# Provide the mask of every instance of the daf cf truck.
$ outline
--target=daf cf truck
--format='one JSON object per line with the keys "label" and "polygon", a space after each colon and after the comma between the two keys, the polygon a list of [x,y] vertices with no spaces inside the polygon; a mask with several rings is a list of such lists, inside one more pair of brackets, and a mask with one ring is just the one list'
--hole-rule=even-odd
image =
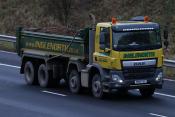
{"label": "daf cf truck", "polygon": [[28,31],[20,27],[17,32],[17,52],[21,59],[21,68],[20,72],[24,75],[26,83],[30,85],[38,84],[42,87],[48,87],[56,85],[63,77],[68,84],[68,85],[72,93],[80,93],[85,87],[91,90],[94,97],[101,98],[107,93],[118,91],[126,91],[132,89],[138,89],[143,97],[149,97],[153,95],[156,88],[162,88],[163,80],[163,72],[162,68],[163,64],[163,52],[160,31],[160,27],[158,23],[150,22],[145,16],[143,20],[133,19],[129,21],[118,21],[117,19],[113,18],[111,22],[97,23],[94,28],[85,28],[81,30],[74,36],[61,35],[42,33],[40,32]]}

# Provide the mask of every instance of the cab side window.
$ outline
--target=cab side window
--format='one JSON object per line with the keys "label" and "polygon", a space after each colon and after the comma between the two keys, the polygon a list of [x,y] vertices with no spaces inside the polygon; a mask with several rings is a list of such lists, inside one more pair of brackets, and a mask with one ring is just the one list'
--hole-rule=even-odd
{"label": "cab side window", "polygon": [[101,28],[100,37],[100,49],[104,50],[106,48],[110,48],[110,29],[108,28]]}

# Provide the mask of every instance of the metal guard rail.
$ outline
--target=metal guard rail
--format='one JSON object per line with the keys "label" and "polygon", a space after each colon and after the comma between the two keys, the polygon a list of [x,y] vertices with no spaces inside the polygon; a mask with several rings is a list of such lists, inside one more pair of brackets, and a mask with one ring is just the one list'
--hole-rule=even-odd
{"label": "metal guard rail", "polygon": [[171,60],[165,59],[164,62],[164,66],[169,67],[175,68],[175,60]]}
{"label": "metal guard rail", "polygon": [[0,35],[0,40],[2,41],[6,41],[15,43],[16,41],[16,37],[12,36]]}

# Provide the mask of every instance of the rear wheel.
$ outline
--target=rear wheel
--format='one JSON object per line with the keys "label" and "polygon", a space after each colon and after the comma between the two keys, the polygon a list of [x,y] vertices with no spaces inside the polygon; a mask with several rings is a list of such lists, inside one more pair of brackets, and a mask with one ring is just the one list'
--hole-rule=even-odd
{"label": "rear wheel", "polygon": [[51,71],[48,70],[45,64],[41,64],[39,67],[38,72],[38,79],[40,86],[45,88],[46,87],[51,87],[56,85],[56,80],[53,79],[52,75],[53,75]]}
{"label": "rear wheel", "polygon": [[155,89],[156,88],[148,88],[144,89],[141,89],[139,90],[141,95],[143,96],[141,97],[147,98],[152,97],[153,93],[154,95]]}
{"label": "rear wheel", "polygon": [[101,78],[99,74],[95,74],[93,77],[92,82],[92,93],[95,98],[103,98],[104,95],[103,88],[101,81]]}
{"label": "rear wheel", "polygon": [[34,66],[32,62],[28,61],[27,63],[26,61],[24,68],[24,72],[25,80],[28,85],[34,85],[38,83],[37,76],[37,68],[35,67]]}
{"label": "rear wheel", "polygon": [[79,74],[77,70],[71,70],[69,76],[69,87],[71,92],[75,94],[76,94],[80,93],[81,87],[80,75]]}

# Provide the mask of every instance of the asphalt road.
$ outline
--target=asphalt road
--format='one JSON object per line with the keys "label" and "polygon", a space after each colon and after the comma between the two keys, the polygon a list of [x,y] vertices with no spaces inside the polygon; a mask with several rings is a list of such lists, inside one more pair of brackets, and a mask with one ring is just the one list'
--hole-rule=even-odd
{"label": "asphalt road", "polygon": [[0,51],[0,116],[3,117],[64,117],[175,117],[175,81],[169,81],[165,80],[164,86],[162,90],[157,90],[153,98],[147,99],[143,99],[140,95],[136,90],[129,92],[127,96],[122,96],[118,94],[112,95],[103,100],[99,100],[92,97],[89,93],[85,93],[80,95],[74,95],[69,92],[67,88],[44,89],[37,86],[26,86],[23,76],[19,74],[20,58],[16,54],[12,53],[8,53]]}

